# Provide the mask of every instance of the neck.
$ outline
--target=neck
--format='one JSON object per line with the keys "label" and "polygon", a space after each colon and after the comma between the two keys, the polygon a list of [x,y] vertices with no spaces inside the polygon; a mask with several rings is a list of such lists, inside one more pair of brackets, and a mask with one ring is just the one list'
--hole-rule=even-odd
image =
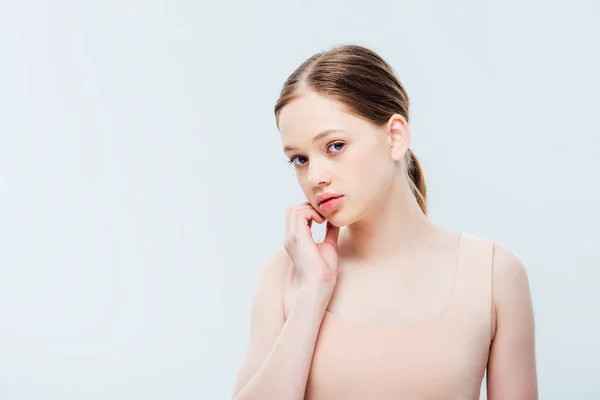
{"label": "neck", "polygon": [[360,220],[347,226],[346,232],[340,233],[340,242],[349,256],[354,259],[371,262],[390,260],[396,258],[403,252],[423,246],[433,241],[435,235],[439,235],[440,229],[433,224],[423,212],[405,179],[397,179],[379,199],[377,204],[373,204],[368,214],[364,215]]}

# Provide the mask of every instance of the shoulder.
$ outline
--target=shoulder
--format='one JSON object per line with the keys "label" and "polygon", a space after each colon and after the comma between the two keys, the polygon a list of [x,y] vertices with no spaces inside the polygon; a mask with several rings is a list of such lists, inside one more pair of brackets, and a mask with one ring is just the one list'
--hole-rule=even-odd
{"label": "shoulder", "polygon": [[503,300],[505,296],[517,293],[525,289],[528,282],[528,273],[526,267],[521,259],[516,253],[497,243],[493,242],[493,256],[492,260],[494,293],[498,300]]}
{"label": "shoulder", "polygon": [[[259,281],[268,281],[270,284],[266,286],[272,288],[277,287],[282,288],[286,281],[291,262],[288,254],[283,245],[271,250],[266,256],[260,268],[259,275]],[[264,288],[266,285],[259,285],[259,288]]]}
{"label": "shoulder", "polygon": [[492,289],[493,299],[494,332],[499,320],[506,314],[517,315],[522,311],[529,309],[531,302],[531,297],[529,284],[528,271],[521,258],[514,252],[495,242],[493,243],[492,271]]}
{"label": "shoulder", "polygon": [[283,245],[281,245],[272,249],[267,255],[265,265],[275,269],[277,271],[282,269],[287,270],[291,261],[288,254]]}
{"label": "shoulder", "polygon": [[[253,296],[251,316],[251,332],[255,333],[260,330],[268,329],[276,332],[283,321],[283,304],[285,287],[290,261],[286,250],[283,245],[268,252],[261,264]],[[264,332],[259,335],[264,337]]]}
{"label": "shoulder", "polygon": [[527,279],[527,270],[521,258],[515,252],[510,250],[497,242],[489,238],[470,235],[468,235],[471,239],[475,239],[477,242],[484,243],[488,246],[488,251],[491,251],[492,257],[491,261],[494,289],[500,289],[502,295],[505,291],[510,291],[515,283],[524,283]]}
{"label": "shoulder", "polygon": [[258,280],[254,294],[251,311],[249,339],[246,352],[234,384],[234,393],[238,393],[257,371],[268,355],[279,335],[284,324],[283,301],[283,292],[289,264],[289,259],[285,247],[281,246],[270,251],[264,257],[259,272]]}
{"label": "shoulder", "polygon": [[529,285],[528,272],[523,260],[514,252],[494,242],[492,295],[493,299],[492,332],[487,370],[487,389],[488,397],[507,399],[520,398],[537,399],[537,386],[535,352],[535,322],[533,306]]}

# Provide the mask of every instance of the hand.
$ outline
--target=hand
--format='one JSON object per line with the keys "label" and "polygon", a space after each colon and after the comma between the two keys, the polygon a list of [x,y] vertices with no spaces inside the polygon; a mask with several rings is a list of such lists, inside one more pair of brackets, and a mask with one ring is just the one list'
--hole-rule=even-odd
{"label": "hand", "polygon": [[326,218],[316,211],[309,201],[287,208],[286,215],[286,225],[284,246],[300,277],[303,284],[311,284],[333,288],[336,282],[338,269],[338,263],[337,242],[340,228],[327,221],[325,239],[320,243],[315,243],[311,232],[312,220],[320,224],[326,221]]}

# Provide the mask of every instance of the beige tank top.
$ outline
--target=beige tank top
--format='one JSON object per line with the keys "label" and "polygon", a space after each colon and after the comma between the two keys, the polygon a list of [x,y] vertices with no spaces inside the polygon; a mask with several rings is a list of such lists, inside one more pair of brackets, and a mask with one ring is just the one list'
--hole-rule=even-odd
{"label": "beige tank top", "polygon": [[389,326],[357,323],[326,311],[319,331],[307,384],[305,398],[309,400],[349,400],[358,399],[381,400],[387,399],[418,400],[479,399],[481,385],[487,363],[491,340],[492,294],[492,268],[493,244],[491,240],[461,233],[458,263],[454,287],[446,307],[434,317],[413,324]]}

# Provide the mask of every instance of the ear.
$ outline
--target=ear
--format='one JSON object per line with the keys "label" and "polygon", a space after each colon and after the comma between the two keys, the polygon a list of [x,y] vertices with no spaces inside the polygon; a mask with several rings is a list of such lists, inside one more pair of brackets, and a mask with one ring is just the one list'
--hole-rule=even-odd
{"label": "ear", "polygon": [[410,144],[410,133],[408,124],[404,117],[399,114],[395,114],[391,116],[386,125],[386,131],[388,138],[391,153],[390,154],[393,160],[398,161],[402,160]]}

